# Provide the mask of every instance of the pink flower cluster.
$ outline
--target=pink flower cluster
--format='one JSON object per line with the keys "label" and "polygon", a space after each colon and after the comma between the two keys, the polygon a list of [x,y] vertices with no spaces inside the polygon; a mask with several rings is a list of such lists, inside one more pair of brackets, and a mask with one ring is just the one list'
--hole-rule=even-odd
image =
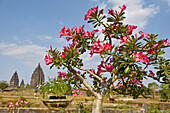
{"label": "pink flower cluster", "polygon": [[147,51],[149,55],[150,54],[154,53],[156,52],[152,49],[151,49]]}
{"label": "pink flower cluster", "polygon": [[8,104],[8,108],[11,108],[15,106],[13,102],[9,102]]}
{"label": "pink flower cluster", "polygon": [[148,57],[145,55],[144,56],[142,52],[138,53],[136,51],[135,55],[134,53],[135,59],[134,58],[135,62],[144,62],[149,64],[147,65],[150,65]]}
{"label": "pink flower cluster", "polygon": [[79,95],[77,94],[83,95],[85,93],[83,92],[82,92],[79,90],[76,89],[72,91],[72,92],[75,97]]}
{"label": "pink flower cluster", "polygon": [[[115,13],[113,9],[108,9],[110,15],[113,14],[119,15],[118,14],[118,13],[115,9]],[[119,14],[121,14],[126,8],[126,6],[124,4],[121,8],[121,6],[118,7],[122,10],[121,11]]]}
{"label": "pink flower cluster", "polygon": [[141,36],[140,35],[139,39],[146,38],[150,39],[150,38],[148,34],[144,34],[141,30],[139,33]]}
{"label": "pink flower cluster", "polygon": [[[63,58],[65,58],[66,54],[66,51],[72,51],[76,45],[76,49],[75,47],[76,50],[79,43],[79,41],[78,40],[74,40],[71,45],[70,43],[68,48],[68,46],[64,46],[64,53],[63,51],[61,55],[58,55]],[[76,53],[79,54],[79,52]]]}
{"label": "pink flower cluster", "polygon": [[93,45],[89,54],[90,54],[92,58],[93,53],[99,53],[106,50],[107,52],[107,50],[111,50],[113,48],[112,45],[107,43],[102,46],[100,43],[100,42],[99,38],[98,41],[94,41],[93,44]]}
{"label": "pink flower cluster", "polygon": [[27,101],[19,100],[15,103],[15,106],[19,106],[17,107],[22,106],[24,105],[22,104],[28,104],[28,102]]}
{"label": "pink flower cluster", "polygon": [[163,39],[160,40],[163,41],[163,46],[168,46],[169,44],[168,42],[167,44],[168,37],[165,41],[165,39],[161,40]]}
{"label": "pink flower cluster", "polygon": [[88,18],[92,18],[91,14],[94,13],[96,13],[94,12],[98,10],[98,4],[96,7],[89,9],[86,15],[84,15],[85,19],[84,17],[85,22]]}
{"label": "pink flower cluster", "polygon": [[53,58],[50,57],[50,55],[46,55],[44,60],[46,63],[46,65],[48,65],[53,62]]}
{"label": "pink flower cluster", "polygon": [[67,77],[67,73],[65,72],[58,72],[59,74],[59,78],[63,78]]}
{"label": "pink flower cluster", "polygon": [[139,83],[141,82],[135,78],[133,78],[135,79],[130,81],[135,85],[141,85],[143,88],[143,84]]}
{"label": "pink flower cluster", "polygon": [[[102,72],[108,72],[106,71],[111,72],[114,68],[114,66],[110,64],[107,65],[109,66],[105,66],[103,65],[104,63],[102,60],[100,65],[98,65],[98,69],[97,73],[98,75]],[[103,70],[100,68],[103,68],[107,70]]]}
{"label": "pink flower cluster", "polygon": [[127,32],[130,36],[132,34],[133,30],[137,28],[137,26],[132,25],[128,25],[127,28],[126,34]]}
{"label": "pink flower cluster", "polygon": [[150,70],[149,69],[149,74],[153,76],[156,75]]}
{"label": "pink flower cluster", "polygon": [[140,84],[140,81],[135,78],[134,80],[131,80],[134,85],[139,84]]}
{"label": "pink flower cluster", "polygon": [[21,107],[25,104],[29,104],[28,103],[27,101],[19,100],[14,104],[13,102],[9,102],[8,105],[8,110],[7,108],[8,112],[10,110],[14,110],[14,107]]}
{"label": "pink flower cluster", "polygon": [[[66,30],[65,25],[63,28],[60,32],[60,39],[62,36],[66,36],[67,41],[69,41],[71,39],[75,39],[75,37],[80,35],[80,33],[84,34],[80,37],[82,38],[86,36],[87,38],[91,38],[89,37],[93,35],[91,34],[98,32],[99,30],[98,29],[91,31],[89,31],[85,32],[84,29],[84,25],[81,27],[73,27],[73,31],[74,30],[72,34],[72,32],[68,27]],[[76,35],[73,34],[76,33]]]}
{"label": "pink flower cluster", "polygon": [[125,36],[122,38],[120,38],[121,42],[120,43],[126,42],[124,43],[129,43],[128,38],[129,40],[129,36]]}

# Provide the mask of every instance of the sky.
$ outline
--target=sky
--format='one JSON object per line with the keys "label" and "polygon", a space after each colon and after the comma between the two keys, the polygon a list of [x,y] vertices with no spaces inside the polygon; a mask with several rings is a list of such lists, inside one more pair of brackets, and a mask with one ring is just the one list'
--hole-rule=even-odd
{"label": "sky", "polygon": [[[44,58],[47,53],[46,51],[51,47],[49,46],[57,47],[60,51],[63,46],[68,44],[64,38],[59,39],[59,33],[64,25],[67,28],[71,28],[75,26],[80,26],[85,25],[85,30],[92,30],[92,26],[88,24],[84,20],[84,16],[89,9],[98,5],[100,9],[104,8],[104,14],[108,14],[108,9],[120,9],[117,7],[124,5],[128,6],[125,12],[126,18],[125,23],[139,26],[135,32],[139,32],[141,30],[145,33],[154,33],[159,35],[157,39],[164,39],[169,38],[168,42],[170,42],[170,24],[169,20],[170,16],[170,0],[26,0],[0,0],[0,80],[4,80],[9,83],[10,80],[15,71],[17,71],[19,78],[19,83],[24,79],[25,84],[28,83],[30,84],[31,76],[33,72],[38,65],[40,63],[45,75],[45,80],[48,80],[48,77],[52,77],[57,76],[57,69],[54,68],[50,70],[49,66],[45,65]],[[83,56],[86,67],[95,66],[98,62],[98,58],[95,56],[90,58],[88,53]],[[170,58],[170,49],[168,48],[164,57],[166,58]],[[148,82],[144,83],[147,84]]]}

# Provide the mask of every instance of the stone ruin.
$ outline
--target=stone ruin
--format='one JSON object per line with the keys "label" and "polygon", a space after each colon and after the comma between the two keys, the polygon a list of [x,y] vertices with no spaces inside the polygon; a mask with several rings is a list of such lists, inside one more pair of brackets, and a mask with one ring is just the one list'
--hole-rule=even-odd
{"label": "stone ruin", "polygon": [[19,80],[17,72],[15,70],[15,72],[12,77],[10,81],[10,83],[9,87],[15,89],[19,87]]}
{"label": "stone ruin", "polygon": [[[31,86],[33,89],[37,89],[38,84],[39,85],[42,85],[44,82],[45,77],[42,69],[40,65],[40,62],[37,67],[34,71],[32,75],[30,85],[28,84],[25,86],[27,87]],[[9,87],[8,87],[2,91],[10,91],[17,90],[19,87],[24,86],[25,88],[24,84],[24,80],[21,81],[20,86],[19,85],[19,78],[17,72],[16,70],[12,77],[10,81],[10,83]]]}
{"label": "stone ruin", "polygon": [[32,75],[30,85],[33,89],[37,89],[38,84],[39,85],[42,85],[44,82],[44,74],[42,69],[40,65],[40,64],[39,62],[38,66],[34,71]]}
{"label": "stone ruin", "polygon": [[25,83],[24,85],[24,81],[23,78],[20,84],[20,87],[24,87]]}
{"label": "stone ruin", "polygon": [[10,91],[17,90],[17,89],[19,86],[19,80],[17,72],[15,70],[15,72],[10,80],[10,82],[9,87],[8,87],[2,90],[5,91]]}

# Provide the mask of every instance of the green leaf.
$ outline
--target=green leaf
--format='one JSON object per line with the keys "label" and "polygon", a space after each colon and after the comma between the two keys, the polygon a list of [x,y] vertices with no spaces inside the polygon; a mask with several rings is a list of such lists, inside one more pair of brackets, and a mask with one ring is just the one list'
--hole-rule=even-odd
{"label": "green leaf", "polygon": [[98,24],[97,24],[93,27],[96,28]]}
{"label": "green leaf", "polygon": [[90,20],[86,23],[90,23],[94,21],[96,20]]}
{"label": "green leaf", "polygon": [[54,65],[53,63],[50,67],[51,70]]}
{"label": "green leaf", "polygon": [[125,71],[123,72],[128,73],[130,69],[129,66],[125,69]]}

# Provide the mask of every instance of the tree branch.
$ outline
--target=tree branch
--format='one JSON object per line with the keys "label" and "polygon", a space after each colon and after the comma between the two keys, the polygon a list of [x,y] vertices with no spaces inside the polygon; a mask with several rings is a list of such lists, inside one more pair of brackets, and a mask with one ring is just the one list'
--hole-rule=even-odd
{"label": "tree branch", "polygon": [[101,78],[89,70],[84,68],[82,68],[79,66],[77,67],[75,67],[79,69],[87,72],[93,76],[97,79],[102,82],[103,81],[102,78]]}
{"label": "tree branch", "polygon": [[67,67],[68,70],[77,76],[80,81],[81,82],[82,82],[85,87],[90,91],[91,91],[91,94],[92,92],[94,96],[97,96],[98,95],[91,86],[81,75],[77,73],[77,71],[70,66],[68,65],[70,64],[66,65],[65,63],[61,63],[66,67]]}
{"label": "tree branch", "polygon": [[105,64],[105,66],[108,66],[108,64],[107,64],[105,55],[100,53],[100,55],[103,60]]}
{"label": "tree branch", "polygon": [[82,90],[88,91],[88,89],[86,88],[84,88],[80,85],[75,84],[76,86],[77,87]]}

